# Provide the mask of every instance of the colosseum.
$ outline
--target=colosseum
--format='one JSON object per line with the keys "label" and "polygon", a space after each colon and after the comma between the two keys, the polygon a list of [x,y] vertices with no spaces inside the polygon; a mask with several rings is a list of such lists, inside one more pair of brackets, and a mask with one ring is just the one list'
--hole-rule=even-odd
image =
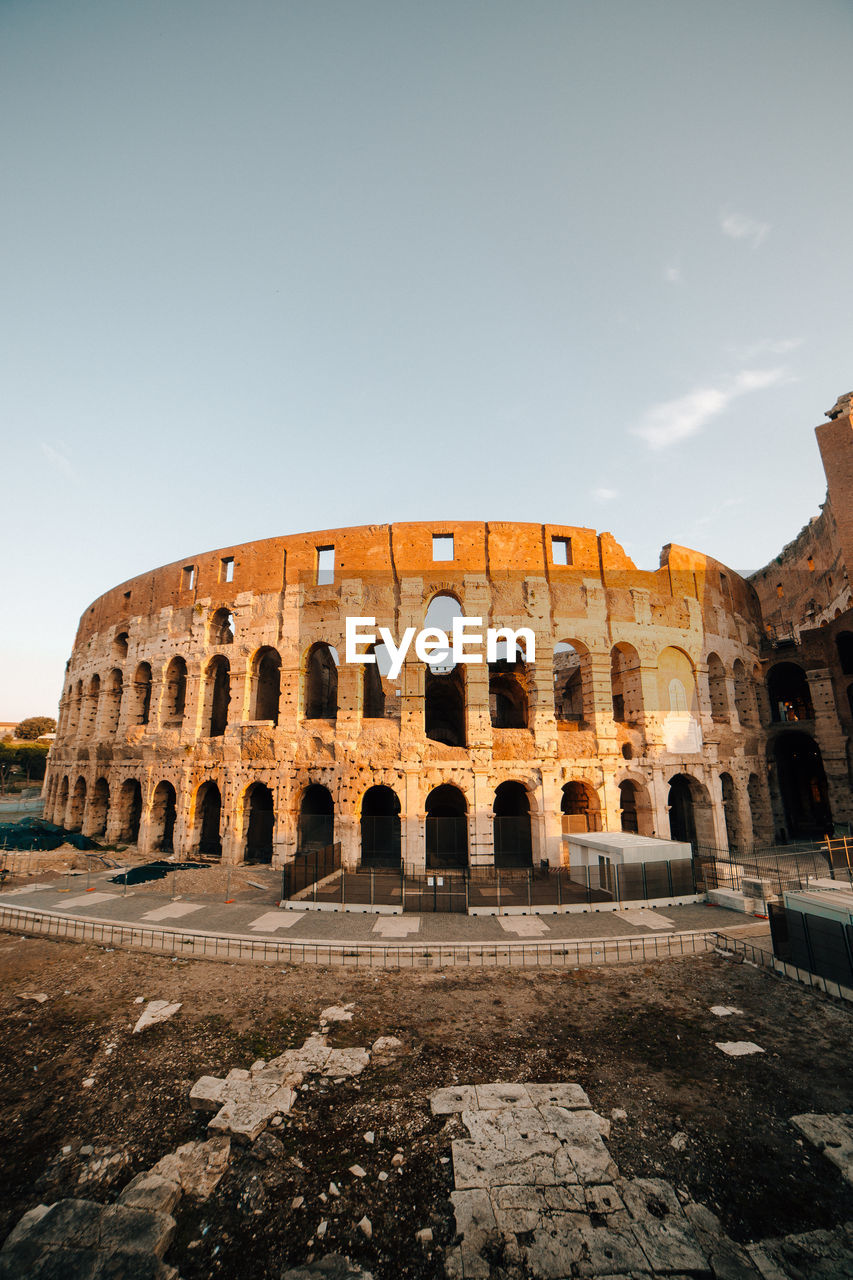
{"label": "colosseum", "polygon": [[[853,635],[842,630],[850,602],[845,553],[853,559],[853,450],[849,401],[844,400],[817,433],[831,487],[825,510],[780,557],[750,581],[699,552],[668,544],[656,570],[638,570],[611,535],[573,526],[491,522],[394,523],[278,537],[187,557],[115,587],[85,610],[72,651],[45,785],[46,817],[110,842],[137,843],[140,849],[284,865],[311,848],[339,844],[343,866],[473,867],[561,864],[566,831],[626,831],[724,850],[820,835],[852,817],[848,759],[853,696],[846,693],[842,669],[853,653]],[[383,665],[345,662],[345,619],[371,617],[398,639],[408,627],[446,626],[455,612],[494,628],[531,629],[536,655],[507,644],[491,663],[424,663],[410,649],[397,679],[382,674]],[[811,613],[783,624],[786,554],[806,576]],[[806,608],[801,591],[788,592],[792,609]]]}

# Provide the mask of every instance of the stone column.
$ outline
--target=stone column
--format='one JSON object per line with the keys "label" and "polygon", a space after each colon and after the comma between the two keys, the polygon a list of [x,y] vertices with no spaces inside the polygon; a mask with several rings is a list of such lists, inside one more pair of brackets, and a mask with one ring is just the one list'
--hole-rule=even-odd
{"label": "stone column", "polygon": [[401,818],[401,855],[404,866],[417,871],[424,871],[426,863],[425,824],[425,801],[422,797],[419,769],[406,765],[404,775],[404,797]]}
{"label": "stone column", "polygon": [[482,763],[478,767],[475,763],[473,773],[474,804],[469,815],[469,861],[471,866],[494,866],[494,840],[493,817],[494,787],[490,768]]}
{"label": "stone column", "polygon": [[830,808],[834,821],[850,821],[853,816],[853,794],[850,787],[847,756],[847,741],[838,716],[831,673],[827,667],[806,671],[814,711],[815,739],[820,750],[826,776]]}
{"label": "stone column", "polygon": [[547,860],[553,869],[561,865],[563,848],[562,839],[562,819],[560,801],[560,786],[559,769],[555,766],[543,767],[539,791],[541,799],[540,859]]}

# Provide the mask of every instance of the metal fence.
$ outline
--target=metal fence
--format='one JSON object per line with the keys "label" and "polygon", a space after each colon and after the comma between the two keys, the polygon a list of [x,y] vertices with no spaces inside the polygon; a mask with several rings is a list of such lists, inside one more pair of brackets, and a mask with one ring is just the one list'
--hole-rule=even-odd
{"label": "metal fence", "polygon": [[318,848],[309,849],[302,853],[297,853],[293,862],[286,865],[282,870],[282,899],[288,899],[303,893],[308,886],[316,886],[318,882],[331,875],[341,867],[341,844],[337,842]]}
{"label": "metal fence", "polygon": [[695,848],[694,859],[697,884],[701,890],[724,888],[741,891],[744,877],[760,879],[773,895],[781,895],[785,890],[803,887],[807,879],[816,877],[847,878],[853,873],[853,838],[839,837],[829,840],[763,847],[745,851],[730,851],[700,845]]}
{"label": "metal fence", "polygon": [[[622,867],[552,867],[546,863],[536,867],[411,868],[385,869],[378,867],[340,868],[304,883],[298,876],[292,882],[285,868],[283,897],[333,906],[393,906],[405,912],[455,912],[547,908],[642,901],[694,895],[697,891],[693,863],[687,859],[670,862],[654,862]],[[293,883],[299,884],[297,889],[288,888]]]}
{"label": "metal fence", "polygon": [[111,947],[138,948],[173,956],[271,964],[307,964],[383,969],[460,967],[501,968],[549,967],[574,968],[690,956],[713,948],[717,935],[711,931],[647,936],[625,939],[449,944],[367,944],[285,941],[216,936],[189,931],[91,921],[58,916],[32,909],[0,906],[0,930]]}
{"label": "metal fence", "polygon": [[822,991],[836,998],[853,1004],[853,988],[796,965],[792,962],[775,955],[772,951],[746,940],[725,934],[709,935],[710,945],[721,952],[744,956],[744,960],[760,968],[767,969],[778,975]]}

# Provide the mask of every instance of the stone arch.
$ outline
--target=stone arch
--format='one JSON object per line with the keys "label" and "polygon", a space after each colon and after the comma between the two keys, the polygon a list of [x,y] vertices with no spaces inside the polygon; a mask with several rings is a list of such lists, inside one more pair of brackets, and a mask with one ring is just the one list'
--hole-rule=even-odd
{"label": "stone arch", "polygon": [[123,685],[122,671],[118,668],[114,668],[106,679],[102,699],[102,720],[101,737],[114,737],[118,730],[121,710],[121,704]]}
{"label": "stone arch", "polygon": [[82,680],[78,680],[73,687],[73,692],[69,700],[68,715],[68,721],[66,735],[69,739],[75,737],[78,731],[80,721],[83,693],[83,687]]}
{"label": "stone arch", "polygon": [[227,658],[222,655],[214,655],[206,665],[204,676],[203,735],[213,737],[224,735],[228,721],[228,711],[231,698],[230,687],[230,666]]}
{"label": "stone arch", "polygon": [[835,638],[835,642],[842,673],[846,675],[853,675],[853,632],[844,630],[838,633]]}
{"label": "stone arch", "polygon": [[81,776],[77,779],[71,795],[66,826],[70,831],[81,831],[85,812],[87,789],[85,778]]}
{"label": "stone arch", "polygon": [[316,642],[309,650],[305,666],[305,719],[336,719],[338,711],[338,668],[336,654],[332,646],[325,642]]}
{"label": "stone arch", "polygon": [[265,646],[258,650],[252,659],[251,668],[251,706],[250,719],[254,721],[271,721],[274,726],[278,726],[281,689],[281,656],[275,648]]}
{"label": "stone arch", "polygon": [[589,783],[578,780],[569,780],[563,786],[561,792],[561,812],[563,816],[563,832],[600,832],[602,828],[600,799],[597,792]]}
{"label": "stone arch", "polygon": [[621,781],[619,785],[620,801],[620,826],[622,831],[651,837],[655,836],[653,811],[648,789],[644,783],[628,778]]}
{"label": "stone arch", "polygon": [[805,671],[799,664],[788,661],[775,664],[767,671],[766,682],[771,711],[771,718],[774,723],[781,723],[815,719],[811,696]]}
{"label": "stone arch", "polygon": [[532,867],[532,841],[530,796],[527,788],[521,781],[507,780],[498,785],[495,791],[493,806],[494,862],[496,867]]}
{"label": "stone arch", "polygon": [[185,659],[181,656],[175,656],[170,661],[166,669],[164,683],[163,708],[163,727],[176,727],[180,725],[183,719],[186,701],[187,677],[187,665]]}
{"label": "stone arch", "polygon": [[727,772],[721,772],[720,777],[724,817],[729,852],[742,852],[746,845],[745,834],[742,827],[737,790],[734,780],[731,774]]}
{"label": "stone arch", "polygon": [[701,750],[702,740],[699,719],[699,706],[694,664],[687,653],[673,646],[666,646],[658,656],[657,669],[657,689],[658,703],[662,713],[664,742],[666,749],[672,754],[689,754]]}
{"label": "stone arch", "polygon": [[777,734],[768,745],[768,754],[775,763],[777,780],[786,822],[786,834],[789,839],[798,840],[820,839],[832,833],[833,824],[825,772],[819,746],[808,733],[785,730]]}
{"label": "stone arch", "polygon": [[466,741],[465,685],[462,671],[458,665],[449,671],[436,673],[428,665],[425,672],[425,690],[424,709],[426,737],[449,746],[465,747]]}
{"label": "stone arch", "polygon": [[175,787],[171,782],[163,780],[156,787],[153,794],[150,811],[149,846],[152,850],[167,853],[174,853],[174,829],[177,816],[176,793]]}
{"label": "stone arch", "polygon": [[86,819],[86,834],[92,837],[104,836],[106,830],[109,813],[109,805],[110,795],[108,782],[106,778],[102,776],[97,778],[91,792]]}
{"label": "stone arch", "polygon": [[670,777],[668,802],[670,834],[671,839],[690,843],[694,849],[698,846],[714,847],[715,839],[711,800],[706,787],[691,775],[681,772]]}
{"label": "stone arch", "polygon": [[554,646],[553,657],[554,701],[556,721],[561,724],[580,724],[592,720],[590,657],[588,647],[578,640],[559,640]]}
{"label": "stone arch", "polygon": [[248,863],[271,863],[273,854],[273,836],[275,821],[275,814],[273,796],[269,786],[257,780],[246,788],[243,798],[243,827],[245,835],[244,860]]}
{"label": "stone arch", "polygon": [[117,839],[126,843],[134,844],[138,842],[142,811],[142,793],[140,784],[137,779],[126,779],[121,786],[118,803],[119,815],[119,827]]}
{"label": "stone arch", "polygon": [[300,798],[297,832],[297,852],[301,853],[322,849],[334,843],[334,802],[332,794],[325,785],[314,782],[307,785]]}
{"label": "stone arch", "polygon": [[378,660],[364,664],[362,679],[362,717],[366,719],[385,719],[385,695],[377,650],[385,652],[385,645],[371,645],[366,652]]}
{"label": "stone arch", "polygon": [[362,865],[368,867],[399,868],[401,864],[401,807],[399,798],[393,789],[384,785],[376,785],[369,788],[362,797],[360,807],[361,853]]}
{"label": "stone arch", "polygon": [[220,607],[210,617],[208,627],[208,644],[212,647],[234,643],[234,622],[233,615],[227,607]]}
{"label": "stone arch", "polygon": [[152,682],[152,673],[150,663],[141,661],[136,668],[131,689],[131,703],[129,711],[129,724],[143,726],[149,725]]}
{"label": "stone arch", "polygon": [[425,834],[426,864],[428,869],[461,869],[468,866],[468,807],[466,798],[461,789],[452,784],[442,784],[430,791],[426,799]]}
{"label": "stone arch", "polygon": [[643,703],[639,653],[634,646],[625,642],[619,642],[611,649],[611,688],[613,712],[613,719],[618,723],[633,725],[641,725],[643,718]]}
{"label": "stone arch", "polygon": [[193,842],[199,854],[209,857],[221,857],[222,849],[221,827],[222,803],[220,788],[215,781],[209,779],[202,783],[196,792],[193,837]]}
{"label": "stone arch", "polygon": [[114,660],[120,661],[126,658],[128,654],[129,637],[127,631],[120,631],[114,638],[112,644],[112,655]]}
{"label": "stone arch", "polygon": [[730,713],[725,671],[722,661],[716,653],[712,652],[708,654],[708,677],[712,719],[719,723],[728,723],[730,719]]}
{"label": "stone arch", "polygon": [[529,702],[527,685],[526,664],[517,656],[511,660],[507,656],[489,664],[489,703],[491,721],[493,728],[524,729],[529,727]]}
{"label": "stone arch", "polygon": [[58,795],[54,820],[57,825],[65,826],[66,822],[69,791],[69,779],[67,775],[64,775],[59,784]]}
{"label": "stone arch", "polygon": [[89,739],[95,734],[101,690],[100,675],[94,674],[89,681],[86,696],[83,702],[83,710],[81,728],[81,736],[85,739]]}

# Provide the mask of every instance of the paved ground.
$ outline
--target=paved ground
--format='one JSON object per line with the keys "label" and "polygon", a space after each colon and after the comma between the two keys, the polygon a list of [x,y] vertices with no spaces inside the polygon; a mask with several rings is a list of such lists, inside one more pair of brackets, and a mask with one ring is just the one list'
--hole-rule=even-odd
{"label": "paved ground", "polygon": [[317,943],[377,945],[408,943],[475,944],[626,939],[708,930],[766,932],[766,924],[727,909],[703,903],[656,909],[633,907],[624,910],[544,915],[465,916],[461,914],[381,915],[358,912],[335,912],[301,909],[279,910],[275,890],[260,883],[250,901],[242,897],[228,904],[219,897],[171,892],[173,887],[164,881],[126,887],[112,883],[113,871],[47,878],[0,893],[0,904],[88,920],[157,927],[219,936]]}

